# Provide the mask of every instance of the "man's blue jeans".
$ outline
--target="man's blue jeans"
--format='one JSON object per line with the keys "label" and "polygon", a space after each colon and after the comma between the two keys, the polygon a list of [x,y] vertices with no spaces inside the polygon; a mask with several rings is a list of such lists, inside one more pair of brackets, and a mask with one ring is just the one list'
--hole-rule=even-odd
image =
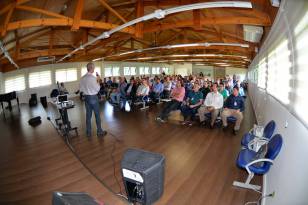
{"label": "man's blue jeans", "polygon": [[96,118],[97,134],[102,134],[103,131],[101,125],[100,113],[99,106],[99,101],[97,95],[85,95],[85,99],[86,115],[86,133],[88,136],[91,135],[91,125],[92,111],[94,111],[95,117]]}

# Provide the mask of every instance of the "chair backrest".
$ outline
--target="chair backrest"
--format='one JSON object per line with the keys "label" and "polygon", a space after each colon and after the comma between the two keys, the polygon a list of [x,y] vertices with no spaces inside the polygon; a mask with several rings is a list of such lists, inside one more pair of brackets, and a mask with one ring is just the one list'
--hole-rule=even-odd
{"label": "chair backrest", "polygon": [[272,136],[275,130],[276,126],[276,125],[275,121],[271,120],[272,121],[268,122],[264,129],[264,133],[263,136],[268,139],[270,139]]}
{"label": "chair backrest", "polygon": [[266,158],[274,160],[277,156],[279,153],[281,149],[283,141],[281,135],[279,134],[277,134],[273,136],[270,140],[268,144],[268,148],[266,156]]}

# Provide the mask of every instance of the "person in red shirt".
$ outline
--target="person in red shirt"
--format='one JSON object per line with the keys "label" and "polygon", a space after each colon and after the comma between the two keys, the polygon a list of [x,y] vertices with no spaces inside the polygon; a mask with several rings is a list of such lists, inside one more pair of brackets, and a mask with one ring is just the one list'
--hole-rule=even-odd
{"label": "person in red shirt", "polygon": [[171,101],[167,103],[165,107],[163,109],[160,114],[156,119],[157,120],[162,122],[166,122],[165,121],[171,111],[176,110],[180,107],[181,103],[182,103],[185,96],[185,90],[184,85],[182,81],[177,81],[176,86],[171,92]]}

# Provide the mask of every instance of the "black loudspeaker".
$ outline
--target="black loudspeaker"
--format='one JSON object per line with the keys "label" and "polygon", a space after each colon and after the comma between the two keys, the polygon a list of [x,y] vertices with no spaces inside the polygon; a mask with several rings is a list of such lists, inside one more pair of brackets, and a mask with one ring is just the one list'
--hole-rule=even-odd
{"label": "black loudspeaker", "polygon": [[154,203],[156,201],[162,196],[164,188],[164,177],[165,157],[161,154],[149,152],[143,150],[133,149],[128,149],[124,154],[123,158],[121,162],[121,168],[123,180],[129,202],[138,202],[142,204],[147,205]]}
{"label": "black loudspeaker", "polygon": [[40,101],[43,107],[46,108],[47,108],[47,104],[48,106],[47,102],[47,98],[45,95],[44,97],[40,97]]}
{"label": "black loudspeaker", "polygon": [[32,118],[28,121],[29,125],[34,126],[36,126],[40,124],[41,122],[41,117],[39,116]]}
{"label": "black loudspeaker", "polygon": [[37,94],[31,94],[31,98],[29,100],[29,105],[30,107],[38,105],[37,104]]}
{"label": "black loudspeaker", "polygon": [[103,205],[103,203],[100,203],[98,202],[92,197],[86,193],[80,192],[53,192],[52,201],[52,205]]}

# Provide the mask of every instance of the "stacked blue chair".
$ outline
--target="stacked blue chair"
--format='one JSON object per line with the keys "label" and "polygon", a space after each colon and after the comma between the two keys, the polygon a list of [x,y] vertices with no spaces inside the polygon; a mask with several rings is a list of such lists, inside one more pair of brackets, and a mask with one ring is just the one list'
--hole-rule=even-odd
{"label": "stacked blue chair", "polygon": [[[263,138],[270,140],[270,139],[272,136],[275,130],[276,126],[276,125],[275,121],[271,120],[272,121],[268,122],[264,129]],[[251,133],[250,132],[246,133],[243,137],[241,141],[241,144],[242,146],[247,148],[250,141],[251,142],[253,140],[255,136]]]}
{"label": "stacked blue chair", "polygon": [[[276,158],[280,151],[282,146],[283,141],[281,136],[280,134],[276,134],[276,135],[272,137],[267,145],[267,151],[264,158],[259,158],[258,155],[259,153],[253,151],[248,149],[245,149],[241,150],[238,156],[237,161],[237,166],[240,168],[244,169],[248,172],[248,176],[245,182],[241,182],[235,181],[233,183],[234,186],[255,190],[260,190],[261,187],[257,185],[250,184],[251,181],[254,175],[255,174],[262,175],[268,172],[270,168],[273,163],[273,160]],[[264,163],[260,165],[259,163]]]}

